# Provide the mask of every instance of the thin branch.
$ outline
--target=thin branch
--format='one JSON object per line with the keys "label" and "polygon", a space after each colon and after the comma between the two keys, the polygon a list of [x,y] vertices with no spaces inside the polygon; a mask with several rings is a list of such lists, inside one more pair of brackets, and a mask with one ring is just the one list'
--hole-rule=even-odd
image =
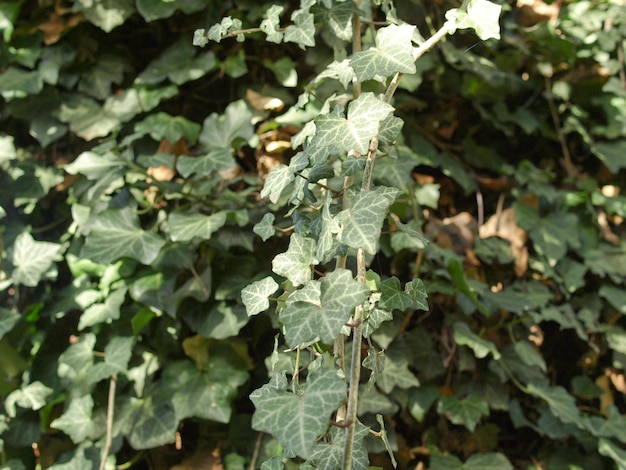
{"label": "thin branch", "polygon": [[568,177],[575,178],[578,173],[576,168],[572,162],[571,156],[565,136],[563,132],[558,112],[553,97],[550,77],[546,76],[544,78],[545,82],[546,96],[555,129],[561,148],[563,156],[563,163]]}
{"label": "thin branch", "polygon": [[115,374],[111,376],[109,390],[107,412],[105,445],[102,454],[99,470],[104,470],[106,465],[106,461],[112,445],[113,422],[114,418],[114,409],[116,390],[117,375]]}
{"label": "thin branch", "polygon": [[263,436],[264,432],[259,432],[256,440],[255,445],[254,451],[252,456],[249,468],[249,470],[254,470],[256,467],[256,462],[258,459],[259,454]]}

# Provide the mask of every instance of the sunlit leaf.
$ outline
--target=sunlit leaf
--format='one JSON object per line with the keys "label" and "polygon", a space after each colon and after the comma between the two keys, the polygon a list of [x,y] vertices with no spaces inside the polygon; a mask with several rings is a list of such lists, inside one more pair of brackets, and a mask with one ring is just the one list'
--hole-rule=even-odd
{"label": "sunlit leaf", "polygon": [[287,378],[283,375],[275,375],[270,382],[252,393],[250,397],[255,406],[255,410],[252,421],[253,429],[270,433],[276,437],[281,444],[292,451],[297,455],[306,458],[311,456],[317,438],[327,430],[331,415],[345,399],[346,385],[344,381],[338,377],[336,371],[330,368],[323,368],[310,373],[305,384],[295,394],[287,390]]}
{"label": "sunlit leaf", "polygon": [[275,273],[283,276],[290,280],[295,287],[306,283],[312,276],[311,266],[317,264],[317,260],[314,258],[316,250],[316,244],[314,239],[305,237],[295,232],[290,238],[289,247],[287,252],[277,255],[272,262],[272,268]]}
{"label": "sunlit leaf", "polygon": [[463,3],[462,8],[449,10],[446,14],[447,24],[449,32],[452,33],[457,29],[462,29],[473,28],[480,39],[485,40],[492,38],[499,39],[500,35],[499,19],[502,8],[502,6],[491,2],[487,0],[470,0]]}
{"label": "sunlit leaf", "polygon": [[284,10],[284,6],[273,5],[267,9],[264,14],[264,18],[260,24],[260,28],[266,35],[267,41],[278,44],[282,42],[284,32],[277,30],[280,26],[280,15]]}
{"label": "sunlit leaf", "polygon": [[350,60],[350,64],[360,82],[368,80],[376,76],[387,77],[397,72],[415,74],[415,61],[412,54],[413,48],[411,39],[415,30],[415,26],[404,24],[402,25],[391,25],[378,30],[376,36],[376,47],[372,47],[366,50],[355,53]]}
{"label": "sunlit leaf", "polygon": [[35,381],[25,386],[10,393],[5,400],[5,405],[7,412],[10,417],[16,417],[16,405],[22,408],[33,410],[38,410],[46,405],[48,397],[53,393],[53,389],[49,388],[39,381]]}
{"label": "sunlit leaf", "polygon": [[68,407],[62,415],[50,423],[51,427],[62,431],[69,436],[75,444],[79,444],[89,437],[95,425],[92,419],[92,412],[94,404],[93,399],[89,394],[81,397],[73,398]]}
{"label": "sunlit leaf", "polygon": [[256,281],[244,288],[241,293],[242,301],[246,307],[247,312],[249,316],[255,315],[269,308],[269,302],[268,297],[278,290],[279,286],[270,275],[261,280]]}
{"label": "sunlit leaf", "polygon": [[226,222],[226,212],[222,211],[211,215],[195,214],[186,214],[179,212],[175,212],[171,214],[168,220],[170,231],[170,236],[173,241],[189,241],[195,238],[202,240],[208,240],[214,232],[220,229]]}
{"label": "sunlit leaf", "polygon": [[284,39],[285,42],[293,42],[299,45],[302,49],[315,46],[315,31],[314,18],[313,14],[308,11],[300,8],[292,13],[291,18],[294,24],[290,25],[285,28]]}
{"label": "sunlit leaf", "polygon": [[292,169],[286,165],[280,164],[269,173],[265,181],[265,183],[261,192],[261,197],[268,197],[272,203],[277,203],[282,194],[283,190],[291,183],[292,183],[295,177]]}
{"label": "sunlit leaf", "polygon": [[57,258],[61,250],[61,245],[53,243],[34,240],[29,232],[22,232],[16,238],[13,246],[11,259],[14,267],[12,278],[14,283],[33,287],[37,285],[52,265]]}
{"label": "sunlit leaf", "polygon": [[88,327],[101,323],[108,322],[108,323],[119,318],[121,313],[120,309],[126,297],[126,288],[122,288],[114,291],[108,295],[103,303],[96,303],[87,308],[82,314],[77,329],[82,330]]}
{"label": "sunlit leaf", "polygon": [[237,140],[248,141],[254,134],[254,129],[251,122],[252,115],[244,100],[239,100],[229,104],[223,114],[212,113],[204,120],[199,138],[199,141],[206,150],[221,149],[230,149]]}
{"label": "sunlit leaf", "polygon": [[83,13],[88,20],[106,32],[110,32],[116,27],[124,23],[126,19],[132,15],[135,11],[133,0],[104,0],[100,1],[86,0],[77,0],[74,9]]}

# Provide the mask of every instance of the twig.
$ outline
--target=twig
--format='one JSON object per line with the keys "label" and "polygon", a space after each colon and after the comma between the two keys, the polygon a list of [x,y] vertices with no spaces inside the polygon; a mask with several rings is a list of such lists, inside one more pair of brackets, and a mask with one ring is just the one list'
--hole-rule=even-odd
{"label": "twig", "polygon": [[117,375],[115,374],[111,376],[109,390],[107,412],[105,445],[102,454],[99,470],[104,470],[106,465],[106,461],[112,445],[112,438],[114,414],[114,410]]}
{"label": "twig", "polygon": [[550,77],[546,76],[544,78],[546,91],[546,95],[550,111],[557,135],[562,151],[564,160],[563,163],[568,177],[575,178],[578,172],[572,162],[570,153],[565,136],[562,130],[560,119],[558,113],[552,94],[552,89]]}
{"label": "twig", "polygon": [[260,449],[262,441],[263,436],[264,432],[259,432],[256,440],[254,449],[252,457],[250,462],[249,469],[250,470],[254,470],[256,466],[256,462],[260,453]]}

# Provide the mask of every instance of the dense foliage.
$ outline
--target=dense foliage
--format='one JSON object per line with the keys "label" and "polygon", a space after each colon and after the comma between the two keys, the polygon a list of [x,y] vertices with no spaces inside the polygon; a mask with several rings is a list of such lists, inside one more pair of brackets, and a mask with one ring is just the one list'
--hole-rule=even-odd
{"label": "dense foliage", "polygon": [[626,468],[626,264],[624,172],[626,165],[626,23],[623,0],[486,2],[308,0],[284,2],[185,0],[0,1],[0,346],[0,468],[106,469],[315,468],[525,469]]}

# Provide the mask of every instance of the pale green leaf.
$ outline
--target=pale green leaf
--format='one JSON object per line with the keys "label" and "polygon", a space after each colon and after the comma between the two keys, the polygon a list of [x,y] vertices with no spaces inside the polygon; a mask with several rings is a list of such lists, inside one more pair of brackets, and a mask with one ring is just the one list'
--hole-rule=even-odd
{"label": "pale green leaf", "polygon": [[30,95],[37,95],[43,88],[44,83],[40,73],[37,71],[26,71],[13,67],[8,67],[2,74],[2,80],[0,83],[0,94],[7,102],[15,99],[24,98]]}
{"label": "pale green leaf", "polygon": [[82,314],[79,321],[78,328],[81,331],[86,328],[101,323],[109,323],[119,318],[120,316],[120,309],[126,297],[126,288],[120,288],[110,293],[106,298],[104,303],[96,303],[87,308]]}
{"label": "pale green leaf", "polygon": [[373,93],[367,92],[362,94],[348,105],[347,119],[341,114],[333,113],[320,115],[315,120],[316,132],[310,146],[314,148],[328,148],[329,153],[340,153],[355,150],[361,154],[367,154],[370,140],[378,134],[380,123],[394,110],[392,106],[376,97]]}
{"label": "pale green leaf", "polygon": [[151,114],[141,121],[135,124],[135,132],[144,133],[148,133],[154,140],[159,141],[163,139],[173,144],[184,138],[191,144],[195,143],[201,130],[201,126],[181,116],[172,116],[163,112]]}
{"label": "pale green leaf", "polygon": [[304,284],[311,279],[312,274],[312,270],[311,266],[319,262],[315,259],[316,247],[316,243],[314,239],[308,238],[303,236],[298,233],[294,233],[291,237],[287,252],[277,255],[272,262],[272,268],[275,273],[285,277],[291,281],[294,286],[298,286]]}
{"label": "pale green leaf", "polygon": [[437,410],[439,414],[445,415],[452,423],[464,426],[473,433],[481,417],[489,415],[489,407],[487,402],[481,397],[474,395],[470,395],[461,400],[454,397],[450,397],[444,396],[440,397]]}
{"label": "pale green leaf", "polygon": [[176,419],[181,420],[191,417],[200,418],[222,423],[228,423],[231,415],[231,403],[239,387],[247,381],[249,375],[243,370],[237,369],[222,357],[216,355],[209,358],[205,371],[199,370],[191,361],[177,361],[168,366],[164,373],[163,382],[171,393]]}
{"label": "pale green leaf", "polygon": [[80,154],[72,163],[65,165],[64,169],[70,174],[83,174],[90,180],[97,180],[101,178],[105,175],[114,171],[119,171],[125,168],[126,164],[122,159],[111,152],[99,152],[87,151]]}
{"label": "pale green leaf", "polygon": [[408,389],[414,387],[418,387],[420,383],[416,376],[409,368],[409,357],[401,355],[390,349],[385,356],[385,361],[383,370],[378,376],[376,380],[377,386],[385,393],[390,394],[395,387],[403,389]]}
{"label": "pale green leaf", "polygon": [[178,212],[171,213],[168,220],[170,232],[171,241],[189,241],[195,238],[202,240],[207,240],[211,238],[211,235],[225,225],[226,221],[226,212],[222,211],[211,215],[195,214],[185,214]]}
{"label": "pale green leaf", "polygon": [[0,307],[0,341],[4,335],[12,330],[13,328],[22,317],[16,310],[12,310]]}
{"label": "pale green leaf", "polygon": [[8,395],[5,401],[5,407],[9,416],[14,418],[16,415],[16,405],[22,408],[33,410],[38,410],[46,405],[48,397],[53,393],[53,389],[49,388],[39,381],[35,381],[19,389],[15,390]]}
{"label": "pale green leaf", "polygon": [[[344,453],[345,433],[342,429],[334,428],[330,430],[330,439],[327,441],[320,441],[316,446],[309,460],[315,462],[316,466],[310,469],[342,469]],[[357,421],[354,436],[352,470],[364,470],[373,469],[369,465],[369,457],[365,439],[370,433],[370,428]],[[302,465],[299,470],[305,470]]]}
{"label": "pale green leaf", "polygon": [[160,236],[155,233],[143,230],[139,225],[139,220],[137,215],[131,207],[120,209],[108,209],[98,215],[82,249],[81,256],[92,260],[98,263],[110,263],[124,257],[130,257],[148,265],[156,259],[165,242]]}
{"label": "pale green leaf", "polygon": [[315,33],[314,16],[308,10],[300,9],[293,12],[290,19],[295,23],[293,25],[289,25],[285,30],[284,39],[285,42],[293,42],[299,45],[301,49],[305,49],[307,46],[311,47],[315,46]]}
{"label": "pale green leaf", "polygon": [[602,455],[610,458],[616,463],[618,470],[626,470],[626,452],[619,446],[615,444],[611,441],[602,437],[598,442],[598,452]]}
{"label": "pale green leaf", "polygon": [[465,345],[469,347],[474,351],[474,355],[478,358],[483,358],[491,353],[496,360],[500,358],[500,353],[495,344],[483,338],[472,332],[467,324],[462,322],[455,322],[453,326],[454,332],[454,340],[459,345]]}
{"label": "pale green leaf", "polygon": [[280,164],[269,173],[266,179],[261,193],[261,197],[268,197],[272,203],[277,203],[282,194],[283,190],[291,183],[293,182],[295,177],[292,169],[286,165]]}
{"label": "pale green leaf", "polygon": [[73,398],[64,413],[50,423],[50,428],[58,429],[67,434],[74,443],[78,444],[86,440],[90,435],[95,425],[92,419],[92,412],[94,404],[93,399],[90,395],[85,395],[81,397]]}
{"label": "pale green leaf", "polygon": [[123,24],[127,18],[131,16],[135,11],[133,0],[76,0],[73,10],[82,12],[89,21],[108,33],[118,26]]}
{"label": "pale green leaf", "polygon": [[316,5],[312,9],[317,21],[323,24],[327,27],[341,40],[348,41],[352,41],[352,19],[354,14],[360,12],[353,2],[340,2],[333,4],[331,8],[326,8]]}
{"label": "pale green leaf", "polygon": [[499,18],[503,7],[487,0],[470,0],[460,9],[453,9],[446,12],[447,26],[450,33],[452,33],[457,29],[463,29],[470,28],[474,29],[479,38],[486,40],[490,38],[500,39],[500,35]]}
{"label": "pale green leaf", "polygon": [[397,72],[413,74],[416,70],[413,52],[412,38],[415,30],[415,26],[406,24],[392,25],[379,29],[376,35],[376,47],[372,47],[366,50],[355,53],[350,60],[350,65],[353,69],[359,81],[366,81],[377,76],[386,77],[390,76]]}
{"label": "pale green leaf", "polygon": [[255,315],[269,308],[269,302],[268,297],[278,290],[279,286],[271,276],[268,276],[263,279],[252,283],[244,288],[241,292],[241,297],[249,316]]}
{"label": "pale green leaf", "polygon": [[338,377],[335,369],[323,368],[309,374],[306,383],[297,394],[286,391],[287,381],[284,375],[275,375],[270,382],[252,393],[250,397],[255,406],[255,412],[252,419],[252,427],[257,430],[271,433],[285,447],[289,449],[299,456],[306,458],[311,456],[317,438],[328,429],[330,416],[345,401],[346,385],[344,381]]}
{"label": "pale green leaf", "polygon": [[280,314],[280,319],[283,324],[286,340],[290,347],[310,344],[319,338],[327,344],[331,344],[339,334],[344,325],[348,322],[354,308],[365,300],[370,290],[366,286],[354,280],[351,271],[343,269],[337,269],[321,279],[319,303],[312,303],[301,301],[290,303]]}
{"label": "pale green leaf", "polygon": [[566,253],[569,247],[576,248],[580,246],[578,225],[579,227],[579,219],[574,213],[557,212],[540,219],[539,223],[532,227],[529,234],[536,250],[547,258],[551,266],[554,266]]}
{"label": "pale green leaf", "polygon": [[273,225],[275,219],[275,215],[268,211],[258,223],[253,226],[253,232],[257,234],[264,241],[270,238],[274,235],[276,230]]}
{"label": "pale green leaf", "polygon": [[175,2],[166,0],[157,1],[151,0],[137,0],[136,3],[138,11],[144,19],[148,22],[163,18],[169,18],[178,8],[188,15],[200,11],[206,7],[206,0],[176,0]]}
{"label": "pale green leaf", "polygon": [[340,242],[354,248],[362,248],[368,253],[373,254],[377,253],[377,244],[380,237],[381,229],[389,207],[399,193],[397,189],[378,187],[367,191],[361,192],[355,197],[351,206],[337,215],[340,228],[337,238]]}
{"label": "pale green leaf", "polygon": [[[236,18],[232,18],[231,16],[227,16],[222,18],[221,22],[211,26],[206,34],[207,38],[211,40],[215,41],[219,43],[221,39],[229,34],[242,29],[242,21]],[[238,42],[240,40],[240,36],[244,35],[238,35],[237,38]]]}
{"label": "pale green leaf", "polygon": [[604,285],[599,289],[599,294],[609,302],[615,309],[619,311],[623,314],[626,314],[626,289],[615,286],[609,285]]}
{"label": "pale green leaf", "polygon": [[0,136],[0,164],[9,161],[13,160],[16,156],[16,150],[12,140],[14,140],[12,136]]}
{"label": "pale green leaf", "polygon": [[128,369],[128,364],[132,355],[132,349],[135,343],[135,337],[124,337],[121,336],[112,338],[105,348],[104,362],[96,364],[89,370],[89,378],[90,382],[95,383],[103,379],[108,378],[116,374],[124,374]]}
{"label": "pale green leaf", "polygon": [[260,24],[260,30],[266,34],[266,40],[273,43],[280,44],[282,41],[284,33],[277,30],[280,26],[280,15],[284,10],[284,6],[273,5],[265,11],[263,19]]}
{"label": "pale green leaf", "polygon": [[207,176],[216,171],[223,171],[228,170],[235,165],[235,161],[229,148],[210,150],[206,155],[192,156],[181,155],[178,159],[177,164],[177,168],[183,177],[187,177],[195,173],[199,177]]}
{"label": "pale green leaf", "polygon": [[51,267],[54,261],[58,256],[61,250],[61,245],[53,243],[34,240],[29,232],[22,232],[16,238],[12,250],[12,256],[11,260],[14,267],[12,274],[12,279],[14,283],[32,287],[36,286],[42,278]]}
{"label": "pale green leaf", "polygon": [[246,312],[245,306],[240,304],[230,305],[225,302],[220,302],[212,308],[204,320],[197,329],[198,334],[206,338],[225,339],[237,336],[242,328],[247,324],[249,317]]}

